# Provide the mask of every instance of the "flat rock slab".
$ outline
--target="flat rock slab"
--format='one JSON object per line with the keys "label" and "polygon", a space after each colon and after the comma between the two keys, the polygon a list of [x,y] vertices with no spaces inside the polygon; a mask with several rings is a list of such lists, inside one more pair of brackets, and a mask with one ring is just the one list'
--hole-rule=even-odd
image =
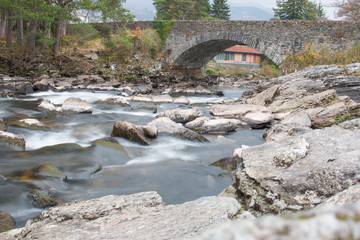
{"label": "flat rock slab", "polygon": [[326,208],[318,209],[314,211],[302,213],[291,217],[268,216],[257,219],[249,219],[236,222],[222,224],[222,225],[203,234],[201,237],[195,238],[197,240],[262,240],[286,240],[290,239],[313,240],[324,240],[347,239],[358,239],[360,235],[360,221],[357,220],[360,218],[360,202],[357,202],[355,205],[343,207],[335,207],[331,206]]}
{"label": "flat rock slab", "polygon": [[95,199],[66,204],[58,207],[54,207],[47,210],[34,220],[29,221],[24,228],[11,231],[6,233],[0,234],[0,239],[89,239],[145,239],[149,240],[170,239],[189,239],[209,229],[214,228],[218,223],[228,222],[230,218],[236,214],[240,207],[238,203],[235,199],[223,197],[204,197],[197,200],[178,205],[165,205],[159,195],[155,192],[147,192],[123,196],[117,196],[111,195]]}
{"label": "flat rock slab", "polygon": [[210,112],[211,114],[218,117],[230,118],[239,119],[250,125],[251,127],[256,128],[260,128],[265,126],[271,122],[274,118],[271,111],[267,107],[259,105],[243,104],[237,104],[229,105],[221,104],[211,105]]}

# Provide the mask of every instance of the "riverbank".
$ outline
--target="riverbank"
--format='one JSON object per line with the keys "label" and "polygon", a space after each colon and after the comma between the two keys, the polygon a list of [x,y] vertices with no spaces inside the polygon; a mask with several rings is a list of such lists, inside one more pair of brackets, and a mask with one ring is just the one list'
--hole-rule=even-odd
{"label": "riverbank", "polygon": [[[11,239],[38,238],[65,239],[70,232],[84,236],[103,238],[158,239],[177,238],[182,239],[191,238],[204,233],[202,239],[226,239],[221,229],[232,229],[228,237],[237,236],[241,239],[242,233],[246,232],[256,239],[261,239],[261,235],[251,230],[251,225],[255,230],[258,222],[264,222],[270,234],[275,237],[281,235],[285,238],[291,236],[316,236],[311,239],[324,239],[317,229],[334,233],[331,237],[358,236],[358,205],[352,208],[334,208],[325,210],[315,206],[346,205],[359,201],[359,175],[360,171],[359,152],[360,122],[359,81],[360,63],[343,66],[316,66],[285,76],[265,81],[256,81],[215,78],[213,85],[228,84],[251,88],[243,97],[212,102],[207,105],[210,116],[199,113],[195,105],[185,103],[188,94],[198,93],[213,96],[221,93],[205,88],[197,80],[189,83],[159,82],[156,88],[150,77],[148,89],[133,85],[107,85],[93,77],[84,78],[79,76],[71,80],[60,78],[51,80],[37,79],[28,88],[33,89],[42,82],[44,86],[43,90],[53,89],[57,91],[76,89],[108,89],[122,94],[121,103],[149,102],[153,103],[166,102],[171,104],[175,102],[174,97],[182,97],[184,106],[171,106],[162,110],[154,120],[130,124],[120,121],[115,124],[111,136],[131,141],[149,145],[153,145],[157,135],[176,136],[192,141],[204,140],[199,135],[209,138],[213,132],[218,133],[236,132],[243,128],[266,129],[265,139],[266,143],[251,147],[238,144],[232,155],[222,159],[222,166],[235,165],[234,183],[220,195],[233,198],[216,197],[201,199],[178,205],[164,205],[161,199],[154,193],[117,197],[112,196],[51,208],[43,213],[33,221],[29,221],[25,228],[11,231],[0,236]],[[299,211],[314,209],[305,219],[303,213],[294,216],[293,220],[267,217],[254,220],[254,216],[273,214],[289,216]],[[222,222],[238,221],[239,217],[247,220],[220,228],[219,232],[203,233]],[[5,84],[12,86],[16,92],[25,81],[16,81],[12,78]],[[276,226],[291,226],[286,228],[273,228],[265,223],[270,221]],[[338,223],[335,228],[326,223],[335,219]],[[148,222],[157,222],[156,227],[152,228]],[[65,102],[54,106],[64,108]],[[4,96],[13,94],[7,89]],[[304,231],[300,231],[296,226],[303,226]],[[310,227],[310,221],[318,223]],[[52,115],[51,110],[43,113]],[[144,213],[136,218],[138,212]],[[50,226],[59,230],[54,232]],[[76,225],[77,230],[72,229]]]}

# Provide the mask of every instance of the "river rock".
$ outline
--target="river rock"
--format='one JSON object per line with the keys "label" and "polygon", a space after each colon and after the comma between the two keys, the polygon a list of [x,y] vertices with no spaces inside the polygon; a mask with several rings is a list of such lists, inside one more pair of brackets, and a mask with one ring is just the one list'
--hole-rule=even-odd
{"label": "river rock", "polygon": [[205,197],[189,202],[177,205],[165,205],[159,195],[154,192],[147,192],[121,196],[116,196],[112,195],[94,199],[65,204],[46,210],[37,217],[36,220],[29,221],[24,228],[6,233],[0,234],[0,238],[13,239],[37,239],[41,240],[50,239],[102,239],[146,239],[150,240],[173,239],[188,239],[192,238],[206,230],[214,228],[217,224],[227,222],[236,214],[240,207],[235,199],[223,197]]}
{"label": "river rock", "polygon": [[15,221],[13,217],[7,212],[3,211],[0,210],[0,236],[1,238],[1,233],[9,230],[13,228],[15,228]]}
{"label": "river rock", "polygon": [[132,101],[141,102],[158,103],[172,103],[174,100],[171,96],[167,94],[159,95],[142,95],[141,94],[134,96],[130,97],[131,102]]}
{"label": "river rock", "polygon": [[123,152],[128,156],[128,154],[124,148],[118,141],[116,138],[110,137],[105,137],[107,138],[103,138],[93,141],[91,146],[93,147],[98,145],[101,146],[110,148],[122,151]]}
{"label": "river rock", "polygon": [[312,211],[304,212],[291,216],[282,217],[280,216],[266,216],[252,220],[252,218],[225,223],[202,234],[194,240],[245,240],[264,240],[262,239],[273,240],[304,239],[309,240],[324,240],[347,239],[353,239],[360,236],[360,223],[358,220],[360,217],[360,201],[354,205],[337,207],[332,206],[316,209]]}
{"label": "river rock", "polygon": [[62,108],[58,106],[56,106],[52,103],[51,102],[51,101],[47,99],[43,99],[40,103],[38,107],[38,111],[39,110],[43,112],[53,113],[56,112],[62,112]]}
{"label": "river rock", "polygon": [[174,103],[182,104],[186,105],[190,104],[190,100],[184,96],[180,96],[180,97],[174,99]]}
{"label": "river rock", "polygon": [[195,120],[195,119],[204,115],[203,110],[200,108],[192,108],[190,109],[176,109],[166,110],[158,115],[157,117],[166,117],[177,123],[180,123],[184,124],[191,121]]}
{"label": "river rock", "polygon": [[0,118],[0,131],[6,131],[7,129],[7,127],[2,118]]}
{"label": "river rock", "polygon": [[311,121],[311,119],[309,115],[306,111],[300,110],[295,110],[288,115],[284,117],[284,119],[280,122],[283,124],[296,124],[300,126],[301,127],[310,128],[312,124]]}
{"label": "river rock", "polygon": [[274,99],[278,91],[279,87],[279,85],[274,85],[276,86],[273,86],[256,95],[255,97],[247,99],[246,102],[248,104],[259,105],[266,106],[273,102]]}
{"label": "river rock", "polygon": [[236,179],[239,196],[245,196],[241,201],[251,210],[257,209],[259,213],[278,212],[285,210],[297,210],[309,207],[323,202],[330,197],[342,191],[359,182],[360,162],[360,141],[353,141],[360,138],[360,129],[349,130],[336,126],[327,128],[314,130],[307,132],[295,137],[289,137],[275,142],[269,143],[243,150],[242,154],[243,162],[243,167],[236,172]]}
{"label": "river rock", "polygon": [[111,136],[114,137],[121,137],[144,145],[148,145],[149,143],[147,139],[146,138],[145,133],[142,127],[134,125],[134,124],[128,122],[118,121],[116,122],[115,122]]}
{"label": "river rock", "polygon": [[146,137],[151,138],[157,138],[158,134],[158,129],[154,126],[146,126],[142,127],[142,128]]}
{"label": "river rock", "polygon": [[232,156],[224,158],[223,158],[211,164],[211,166],[217,166],[229,171],[232,171],[236,169],[237,168],[237,164],[240,162],[240,158],[239,158],[236,156]]}
{"label": "river rock", "polygon": [[42,80],[36,81],[33,85],[34,89],[40,91],[45,91],[49,89],[49,87],[54,87],[54,80],[52,79],[40,79]]}
{"label": "river rock", "polygon": [[199,117],[192,121],[187,123],[185,127],[200,133],[213,133],[217,132],[226,133],[234,131],[241,125],[245,124],[239,120],[235,119],[228,119],[220,118],[212,119],[205,117]]}
{"label": "river rock", "polygon": [[33,85],[29,82],[23,82],[25,83],[20,83],[17,87],[16,91],[28,94],[30,94],[34,92],[33,89]]}
{"label": "river rock", "polygon": [[360,104],[355,104],[357,103],[350,104],[343,102],[338,102],[326,107],[321,107],[310,109],[305,110],[309,115],[311,119],[313,128],[319,128],[323,127],[330,126],[336,123],[342,122],[347,119],[356,117],[360,117]]}
{"label": "river rock", "polygon": [[215,116],[229,118],[239,119],[248,124],[253,128],[261,128],[266,126],[273,120],[273,116],[271,112],[268,108],[260,105],[240,104],[236,105],[232,105],[216,104],[217,105],[212,105],[210,109],[210,113]]}
{"label": "river rock", "polygon": [[43,164],[38,167],[33,169],[34,175],[46,178],[54,179],[65,180],[67,179],[67,176],[54,165],[52,163],[48,163],[48,162]]}
{"label": "river rock", "polygon": [[265,137],[266,142],[272,142],[280,140],[289,136],[296,136],[312,129],[308,127],[304,127],[297,123],[287,123],[285,124],[276,124],[272,126],[271,127],[271,128],[267,130],[266,134],[264,134],[264,139]]}
{"label": "river rock", "polygon": [[21,136],[13,133],[2,131],[0,131],[0,143],[4,143],[9,145],[12,146],[20,147],[23,150],[25,150],[25,146],[26,142],[24,138]]}
{"label": "river rock", "polygon": [[41,190],[33,190],[29,192],[28,191],[27,198],[32,202],[33,206],[40,208],[43,208],[55,206],[58,204],[56,200],[50,196],[48,192]]}
{"label": "river rock", "polygon": [[120,97],[109,98],[105,100],[98,101],[95,103],[101,103],[112,104],[124,106],[130,106],[130,104],[125,97],[122,97],[118,96]]}
{"label": "river rock", "polygon": [[360,129],[360,118],[356,118],[358,119],[354,119],[349,121],[344,122],[338,125],[345,129]]}
{"label": "river rock", "polygon": [[178,136],[189,140],[202,141],[200,142],[208,141],[206,138],[195,132],[186,128],[181,124],[177,123],[166,117],[160,117],[150,122],[147,126],[153,126],[157,128],[160,135],[161,134],[166,134]]}
{"label": "river rock", "polygon": [[317,208],[329,205],[347,205],[355,203],[360,201],[360,184],[355,184],[357,185],[352,186],[345,190],[339,193],[328,199],[317,207]]}
{"label": "river rock", "polygon": [[66,99],[62,105],[61,108],[63,112],[82,113],[92,113],[93,109],[91,104],[88,102],[79,98],[75,98],[71,97],[67,99]]}
{"label": "river rock", "polygon": [[36,119],[30,118],[26,118],[28,119],[22,119],[11,124],[13,125],[21,127],[31,128],[38,129],[48,129],[49,127],[47,126],[42,122]]}

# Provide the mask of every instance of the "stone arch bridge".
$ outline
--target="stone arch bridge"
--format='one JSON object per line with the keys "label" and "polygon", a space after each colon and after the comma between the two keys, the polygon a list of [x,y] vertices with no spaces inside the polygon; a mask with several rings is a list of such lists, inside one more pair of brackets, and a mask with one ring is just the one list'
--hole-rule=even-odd
{"label": "stone arch bridge", "polygon": [[176,21],[167,39],[165,48],[163,69],[178,72],[184,72],[192,75],[200,73],[208,62],[218,54],[224,50],[236,44],[244,44],[256,49],[263,53],[279,66],[283,63],[288,54],[293,54],[304,48],[307,42],[311,42],[313,46],[317,47],[319,51],[324,48],[331,51],[343,49],[352,45],[356,42],[360,40],[360,23],[356,24],[342,21]]}
{"label": "stone arch bridge", "polygon": [[[163,66],[163,70],[175,72],[182,72],[192,75],[197,75],[203,71],[204,66],[219,53],[228,48],[234,45],[247,45],[258,50],[263,53],[275,63],[280,66],[288,55],[295,53],[306,47],[306,42],[310,42],[317,52],[325,49],[332,51],[345,49],[360,40],[360,23],[340,21],[241,21],[193,20],[195,21],[174,21],[172,29],[168,35],[164,53]],[[155,23],[160,21],[139,21],[126,27],[133,28],[154,28]],[[101,27],[97,23],[95,27]]]}

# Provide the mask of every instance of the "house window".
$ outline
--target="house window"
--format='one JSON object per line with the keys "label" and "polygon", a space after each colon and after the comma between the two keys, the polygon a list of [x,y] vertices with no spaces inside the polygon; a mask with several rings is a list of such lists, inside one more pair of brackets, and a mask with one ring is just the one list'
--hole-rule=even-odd
{"label": "house window", "polygon": [[235,54],[233,53],[229,53],[225,52],[227,53],[221,53],[216,56],[216,59],[219,60],[234,60],[235,56],[234,58]]}
{"label": "house window", "polygon": [[246,56],[247,58],[246,54],[242,54],[242,61],[246,61]]}
{"label": "house window", "polygon": [[230,53],[226,52],[225,55],[225,59],[223,60],[234,60],[234,53]]}

